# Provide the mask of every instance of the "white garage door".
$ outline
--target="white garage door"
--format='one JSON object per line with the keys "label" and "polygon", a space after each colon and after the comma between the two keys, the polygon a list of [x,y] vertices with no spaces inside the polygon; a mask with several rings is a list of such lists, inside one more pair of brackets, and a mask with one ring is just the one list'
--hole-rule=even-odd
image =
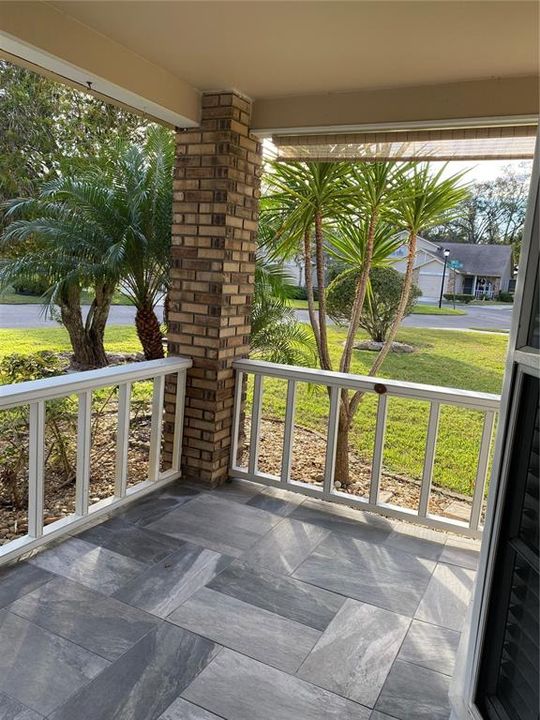
{"label": "white garage door", "polygon": [[436,298],[438,299],[440,292],[442,278],[442,274],[426,273],[419,272],[418,284],[423,294],[423,299],[432,298]]}

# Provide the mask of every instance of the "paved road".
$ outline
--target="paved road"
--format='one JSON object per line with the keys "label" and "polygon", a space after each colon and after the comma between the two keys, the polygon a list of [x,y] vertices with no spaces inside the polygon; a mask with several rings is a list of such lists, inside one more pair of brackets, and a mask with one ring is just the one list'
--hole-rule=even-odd
{"label": "paved road", "polygon": [[[51,327],[58,326],[57,321],[43,318],[43,311],[40,305],[0,305],[0,328],[28,328]],[[126,325],[134,323],[135,314],[135,310],[133,306],[116,305],[111,307],[109,318],[109,325]],[[158,307],[160,321],[162,317],[162,306]],[[88,310],[88,306],[83,307],[84,315]]]}
{"label": "paved road", "polygon": [[[407,327],[430,328],[461,329],[509,330],[511,321],[512,305],[502,305],[500,306],[473,306],[466,309],[466,315],[411,315],[404,319],[403,325]],[[308,311],[299,309],[296,314],[299,320],[303,322],[309,322]]]}
{"label": "paved road", "polygon": [[[458,316],[412,315],[405,319],[404,325],[410,327],[460,329],[488,329],[509,330],[512,306],[502,305],[500,306],[474,306],[467,309],[467,315]],[[58,325],[55,321],[43,319],[42,308],[38,305],[0,305],[0,328],[28,328],[54,326]],[[109,325],[133,324],[135,313],[133,306],[112,306],[109,317]],[[303,322],[309,322],[308,313],[304,310],[297,310],[296,315]],[[163,308],[159,308],[160,314]]]}

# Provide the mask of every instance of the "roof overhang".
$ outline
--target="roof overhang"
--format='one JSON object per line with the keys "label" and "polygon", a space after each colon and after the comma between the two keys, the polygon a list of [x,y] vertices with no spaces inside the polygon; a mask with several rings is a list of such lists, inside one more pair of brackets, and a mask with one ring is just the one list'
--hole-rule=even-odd
{"label": "roof overhang", "polygon": [[361,132],[375,125],[378,131],[399,126],[415,127],[415,123],[446,124],[457,118],[475,123],[495,118],[523,119],[538,115],[538,3],[518,0],[491,1],[433,0],[429,3],[406,0],[342,2],[335,0],[304,2],[216,2],[84,0],[78,2],[0,1],[0,53],[88,89],[173,126],[190,127],[199,123],[200,92],[235,89],[254,100],[252,129],[263,137],[277,130],[291,134],[332,130]]}

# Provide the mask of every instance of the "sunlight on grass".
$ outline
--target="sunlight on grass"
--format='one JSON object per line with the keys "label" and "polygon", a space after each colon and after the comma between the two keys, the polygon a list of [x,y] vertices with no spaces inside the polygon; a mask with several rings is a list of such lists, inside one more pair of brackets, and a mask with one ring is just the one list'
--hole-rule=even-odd
{"label": "sunlight on grass", "polygon": [[[408,355],[391,354],[383,365],[381,376],[386,378],[493,393],[500,393],[508,337],[502,335],[489,335],[481,333],[407,328],[400,332],[398,340],[414,345],[416,352]],[[440,433],[435,464],[435,483],[457,491],[469,494],[476,471],[478,445],[482,427],[482,413],[444,406],[441,413]],[[388,409],[388,428],[384,456],[384,467],[393,472],[420,478],[422,473],[426,424],[428,412],[426,403],[391,397]],[[27,354],[41,350],[70,352],[67,331],[59,327],[28,330],[0,329],[0,358],[13,353]],[[298,383],[296,421],[298,425],[325,433],[328,415],[328,397],[325,389]],[[376,397],[366,394],[359,408],[351,433],[351,441],[356,452],[367,461],[371,461],[376,405]],[[108,352],[117,353],[139,352],[141,348],[134,329],[130,326],[112,326],[107,329],[105,346]],[[286,393],[284,381],[264,379],[264,416],[282,420],[285,412]],[[351,372],[366,375],[375,356],[369,351],[355,351]],[[337,366],[345,335],[343,329],[329,328],[329,335],[333,363]],[[251,400],[251,383],[247,394]]]}
{"label": "sunlight on grass", "polygon": [[[45,350],[55,352],[70,352],[71,348],[67,332],[62,326],[49,328],[9,329],[0,329],[0,359],[13,353],[26,354]],[[106,351],[112,353],[130,353],[141,352],[141,346],[133,326],[109,326],[105,334],[105,343]]]}

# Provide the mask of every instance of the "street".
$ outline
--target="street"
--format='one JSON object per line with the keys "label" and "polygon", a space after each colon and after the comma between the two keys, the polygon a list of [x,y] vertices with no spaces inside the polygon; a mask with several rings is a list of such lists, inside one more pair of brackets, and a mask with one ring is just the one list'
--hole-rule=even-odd
{"label": "street", "polygon": [[[466,308],[466,315],[457,316],[449,315],[411,315],[404,320],[403,325],[407,327],[430,328],[459,329],[510,330],[512,305],[502,305],[472,306]],[[0,328],[25,328],[54,327],[58,324],[53,320],[44,320],[43,311],[41,305],[28,305],[0,305]],[[111,307],[108,321],[110,325],[125,325],[134,323],[135,309],[131,306],[116,305]],[[296,316],[302,322],[309,322],[307,310],[296,310]],[[162,316],[162,306],[158,306],[160,320]]]}
{"label": "street", "polygon": [[[403,326],[408,327],[445,329],[460,329],[509,330],[511,322],[512,305],[501,304],[501,305],[476,306],[460,307],[460,309],[465,309],[466,315],[409,315],[403,322]],[[297,310],[296,315],[299,320],[308,323],[309,319],[307,310]]]}

